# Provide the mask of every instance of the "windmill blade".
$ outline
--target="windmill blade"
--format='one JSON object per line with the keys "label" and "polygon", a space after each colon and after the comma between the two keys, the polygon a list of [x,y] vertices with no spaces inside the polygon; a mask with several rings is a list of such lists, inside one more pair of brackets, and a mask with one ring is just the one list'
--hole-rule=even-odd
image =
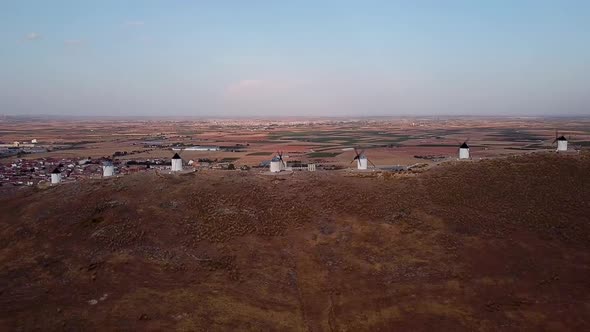
{"label": "windmill blade", "polygon": [[367,157],[367,161],[375,168],[377,168],[375,164],[369,159]]}
{"label": "windmill blade", "polygon": [[358,151],[356,147],[353,148],[356,156],[355,158],[357,158],[359,155]]}
{"label": "windmill blade", "polygon": [[361,150],[361,152],[359,154],[360,156],[364,155],[365,149]]}

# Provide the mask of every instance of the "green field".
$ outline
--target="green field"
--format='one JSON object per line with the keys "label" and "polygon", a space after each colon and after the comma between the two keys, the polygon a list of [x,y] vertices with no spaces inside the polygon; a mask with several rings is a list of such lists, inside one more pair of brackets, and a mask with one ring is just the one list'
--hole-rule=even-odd
{"label": "green field", "polygon": [[241,158],[232,157],[230,158],[224,158],[219,161],[222,162],[232,162],[237,160]]}
{"label": "green field", "polygon": [[542,141],[547,139],[547,138],[536,135],[523,130],[511,129],[506,129],[496,132],[498,133],[489,134],[488,136],[497,138],[497,139],[505,141],[516,141],[521,142],[538,141]]}

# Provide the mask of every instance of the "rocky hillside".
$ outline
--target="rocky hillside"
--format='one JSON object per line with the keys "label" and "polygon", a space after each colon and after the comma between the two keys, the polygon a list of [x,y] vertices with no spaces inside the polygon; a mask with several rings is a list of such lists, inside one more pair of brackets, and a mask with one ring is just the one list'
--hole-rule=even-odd
{"label": "rocky hillside", "polygon": [[0,330],[278,330],[282,331],[437,330],[590,330],[590,158],[586,156],[560,156],[547,154],[476,162],[449,163],[417,175],[393,176],[385,174],[360,175],[347,172],[322,172],[272,176],[248,172],[214,171],[180,175],[139,174],[104,180],[94,180],[41,189],[24,188],[0,194]]}

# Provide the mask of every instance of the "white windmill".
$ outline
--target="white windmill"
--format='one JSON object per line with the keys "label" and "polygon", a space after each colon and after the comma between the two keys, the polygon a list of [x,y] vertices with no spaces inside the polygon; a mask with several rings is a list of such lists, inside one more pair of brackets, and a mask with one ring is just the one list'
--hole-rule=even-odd
{"label": "white windmill", "polygon": [[470,159],[470,148],[467,144],[468,139],[460,145],[459,150],[459,159]]}
{"label": "white windmill", "polygon": [[367,157],[365,154],[365,150],[358,151],[357,148],[354,148],[355,156],[351,162],[351,164],[355,161],[357,161],[357,169],[361,170],[365,170],[368,169],[368,163],[372,163],[370,164],[374,167],[376,167]]}
{"label": "white windmill", "polygon": [[179,155],[178,153],[175,153],[171,160],[171,171],[175,172],[183,170],[182,159]]}
{"label": "white windmill", "polygon": [[555,143],[557,142],[557,147],[556,151],[558,152],[563,151],[567,151],[568,145],[568,140],[563,135],[558,137],[558,133],[556,129],[555,136],[555,140],[552,142]]}
{"label": "white windmill", "polygon": [[51,176],[51,184],[59,184],[61,181],[61,173],[58,167],[57,167],[52,171]]}
{"label": "white windmill", "polygon": [[115,172],[114,170],[114,166],[112,161],[107,159],[108,160],[103,161],[102,166],[103,173],[103,177],[109,177],[113,176]]}
{"label": "white windmill", "polygon": [[286,167],[285,163],[283,159],[283,153],[281,152],[277,152],[277,155],[271,159],[270,164],[270,172],[276,173],[281,171],[285,169]]}

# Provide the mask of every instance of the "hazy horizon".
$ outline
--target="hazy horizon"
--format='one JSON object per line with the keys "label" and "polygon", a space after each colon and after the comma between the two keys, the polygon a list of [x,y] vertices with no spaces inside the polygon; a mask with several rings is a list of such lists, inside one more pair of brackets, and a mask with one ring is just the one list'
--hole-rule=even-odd
{"label": "hazy horizon", "polygon": [[104,115],[64,114],[0,114],[0,119],[7,118],[38,120],[53,120],[64,121],[71,120],[75,121],[84,120],[92,121],[97,120],[115,121],[138,120],[173,121],[208,120],[236,120],[234,121],[247,120],[292,121],[317,121],[324,120],[328,121],[332,120],[337,121],[360,121],[373,120],[377,121],[381,120],[385,121],[392,120],[434,121],[439,120],[477,119],[481,120],[490,119],[504,120],[519,119],[552,120],[564,120],[573,119],[590,120],[590,114],[572,115],[489,115],[482,114],[468,115],[463,114],[451,115],[447,115],[443,114],[439,115],[420,114],[414,115],[365,115],[351,116],[329,115],[306,116],[302,115],[258,115],[225,116],[221,115],[217,116],[211,115]]}
{"label": "hazy horizon", "polygon": [[590,3],[583,1],[490,1],[486,3],[465,1],[423,1],[419,2],[377,1],[360,2],[338,1],[283,3],[269,1],[188,3],[183,1],[143,1],[86,3],[72,0],[46,2],[22,1],[7,3],[0,14],[0,40],[4,44],[0,56],[0,115],[45,115],[236,118],[262,117],[481,116],[590,116],[590,45],[587,34],[590,29]]}

